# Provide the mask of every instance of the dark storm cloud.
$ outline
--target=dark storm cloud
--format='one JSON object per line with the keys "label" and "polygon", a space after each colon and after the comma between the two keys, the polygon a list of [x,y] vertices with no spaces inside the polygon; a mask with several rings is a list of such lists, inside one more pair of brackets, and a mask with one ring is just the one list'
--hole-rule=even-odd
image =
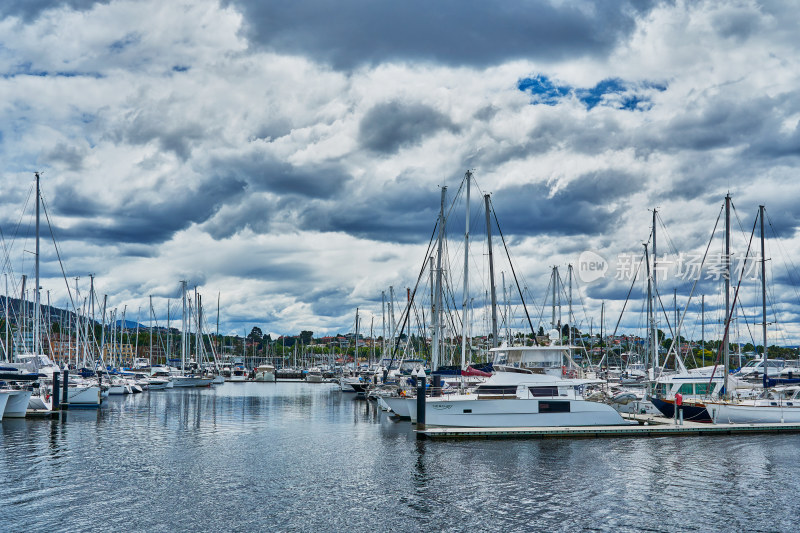
{"label": "dark storm cloud", "polygon": [[300,54],[327,62],[340,69],[349,69],[362,65],[397,60],[421,60],[457,65],[489,65],[514,59],[556,59],[579,56],[603,56],[635,30],[637,17],[649,12],[657,2],[560,2],[556,5],[532,1],[496,3],[473,0],[445,0],[433,3],[417,0],[402,2],[370,2],[347,0],[333,3],[320,0],[301,2],[265,2],[249,0],[229,0],[245,13],[245,31],[251,40],[279,53]]}
{"label": "dark storm cloud", "polygon": [[63,163],[68,170],[75,171],[81,170],[83,166],[83,156],[78,149],[73,146],[68,146],[63,143],[58,143],[54,148],[45,154],[44,159],[47,164],[58,163]]}
{"label": "dark storm cloud", "polygon": [[[129,198],[119,206],[99,202],[88,195],[69,186],[63,186],[52,195],[52,214],[80,217],[79,221],[72,225],[56,229],[56,237],[65,240],[80,240],[113,244],[156,244],[170,239],[174,233],[197,223],[207,220],[225,201],[235,202],[243,193],[247,184],[236,179],[231,178],[226,180],[210,180],[194,190],[188,188],[179,194],[170,195],[158,202],[151,197],[143,198]],[[97,220],[102,217],[112,221]]]}
{"label": "dark storm cloud", "polygon": [[389,102],[376,105],[367,112],[359,124],[359,140],[363,146],[375,152],[391,154],[396,152],[401,148],[419,144],[424,138],[444,129],[456,132],[456,127],[448,117],[428,106],[416,103]]}
{"label": "dark storm cloud", "polygon": [[0,18],[11,16],[19,17],[25,21],[29,22],[38,18],[41,13],[47,10],[65,7],[81,11],[90,9],[97,4],[107,4],[109,0],[4,0],[0,5]]}
{"label": "dark storm cloud", "polygon": [[623,171],[605,170],[582,175],[558,190],[550,197],[551,187],[541,183],[509,187],[499,190],[493,195],[492,203],[504,233],[509,234],[534,235],[544,234],[568,236],[581,235],[600,235],[618,223],[623,211],[621,204],[633,193],[641,189],[641,181]]}
{"label": "dark storm cloud", "polygon": [[326,198],[334,196],[341,192],[351,178],[336,162],[326,162],[303,165],[294,165],[279,160],[263,152],[251,151],[246,154],[211,160],[208,171],[218,179],[228,180],[232,176],[247,182],[254,191],[266,191],[280,195],[296,195],[308,198]]}
{"label": "dark storm cloud", "polygon": [[346,202],[312,201],[300,207],[298,215],[300,227],[305,230],[320,231],[341,231],[363,238],[392,242],[417,243],[426,241],[433,230],[439,211],[439,192],[434,188],[421,188],[417,181],[401,175],[393,181],[381,186],[379,190],[362,192],[349,198]]}
{"label": "dark storm cloud", "polygon": [[157,141],[162,150],[172,152],[184,162],[190,157],[193,146],[205,139],[213,133],[196,122],[189,121],[184,117],[170,116],[170,112],[161,103],[155,109],[137,112],[126,126],[121,139],[132,144],[146,144],[152,141]]}

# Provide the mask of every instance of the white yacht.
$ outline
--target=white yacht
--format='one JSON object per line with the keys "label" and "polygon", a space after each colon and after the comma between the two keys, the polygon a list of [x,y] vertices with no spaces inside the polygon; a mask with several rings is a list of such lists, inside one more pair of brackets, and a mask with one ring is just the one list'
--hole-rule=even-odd
{"label": "white yacht", "polygon": [[552,375],[501,371],[496,373],[472,392],[464,394],[453,394],[446,397],[426,398],[425,423],[430,426],[455,427],[549,427],[628,425],[617,411],[607,404],[586,400],[583,396],[584,387],[593,381],[574,379],[563,379]]}
{"label": "white yacht", "polygon": [[32,391],[27,389],[20,388],[22,389],[4,388],[6,389],[0,389],[0,394],[6,394],[8,399],[3,412],[0,415],[0,419],[4,418],[24,418],[32,395]]}
{"label": "white yacht", "polygon": [[275,366],[268,364],[264,364],[256,367],[255,381],[260,382],[273,382],[276,380],[275,373]]}
{"label": "white yacht", "polygon": [[556,329],[549,333],[551,344],[546,346],[509,346],[505,345],[488,350],[493,356],[493,366],[505,366],[523,369],[527,369],[553,376],[572,378],[579,377],[582,371],[572,357],[572,353],[583,347],[558,344],[561,335]]}
{"label": "white yacht", "polygon": [[800,423],[800,386],[778,387],[764,391],[758,398],[750,399],[723,401],[706,401],[705,406],[711,418],[717,422],[746,424],[763,423]]}
{"label": "white yacht", "polygon": [[316,367],[309,369],[306,375],[306,381],[309,383],[322,383],[324,380],[323,375],[320,369]]}
{"label": "white yacht", "polygon": [[0,421],[2,421],[7,403],[11,395],[11,391],[0,390]]}
{"label": "white yacht", "polygon": [[234,382],[242,382],[246,381],[248,377],[248,373],[246,369],[242,366],[236,366],[232,369],[231,376],[229,381]]}

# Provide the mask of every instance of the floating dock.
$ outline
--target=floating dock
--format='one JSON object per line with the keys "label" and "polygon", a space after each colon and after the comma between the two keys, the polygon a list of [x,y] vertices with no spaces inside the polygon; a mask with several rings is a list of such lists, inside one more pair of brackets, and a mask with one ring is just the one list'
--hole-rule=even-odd
{"label": "floating dock", "polygon": [[736,435],[751,434],[778,433],[800,433],[800,424],[717,424],[686,421],[677,425],[675,420],[661,417],[642,415],[634,415],[625,418],[636,424],[607,426],[536,427],[469,428],[429,427],[416,430],[417,436],[424,439],[487,439],[520,438],[540,439],[551,438],[608,438],[682,436]]}

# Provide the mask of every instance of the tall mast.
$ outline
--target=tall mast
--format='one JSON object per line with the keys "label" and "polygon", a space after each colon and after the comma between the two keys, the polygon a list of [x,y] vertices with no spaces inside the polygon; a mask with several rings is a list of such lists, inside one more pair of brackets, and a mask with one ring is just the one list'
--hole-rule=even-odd
{"label": "tall mast", "polygon": [[170,360],[169,362],[171,351],[172,338],[171,336],[170,313],[170,298],[167,301],[167,335],[166,356],[166,360],[165,362],[169,372],[170,365],[169,367]]}
{"label": "tall mast", "polygon": [[[35,301],[34,305],[33,354],[41,354],[41,345],[39,325],[40,315],[40,174],[35,172],[36,190],[35,225],[35,278],[34,297]],[[37,361],[38,357],[33,360]]]}
{"label": "tall mast", "polygon": [[149,325],[149,364],[152,368],[153,362],[153,314],[154,314],[152,302],[152,294],[149,297],[150,324]]}
{"label": "tall mast", "polygon": [[558,281],[557,266],[554,266],[552,270],[552,301],[551,299],[552,314],[551,329],[557,329],[556,306],[557,285]]}
{"label": "tall mast", "polygon": [[568,322],[569,332],[568,341],[570,346],[574,345],[573,344],[573,331],[572,290],[572,284],[573,268],[571,263],[568,266],[569,289],[568,298]]}
{"label": "tall mast", "polygon": [[462,337],[461,366],[462,370],[466,369],[468,325],[469,321],[468,311],[469,291],[468,274],[469,252],[469,237],[470,215],[470,183],[472,175],[468,170],[465,175],[466,185],[465,216],[465,235],[464,258],[464,280],[462,310]]}
{"label": "tall mast", "polygon": [[186,343],[187,342],[186,327],[187,318],[186,313],[186,280],[181,281],[182,293],[182,320],[181,343],[181,374],[185,374],[185,361],[187,348]]}
{"label": "tall mast", "polygon": [[102,362],[105,368],[105,356],[104,352],[105,342],[105,333],[106,317],[107,295],[104,296],[102,311],[101,339],[100,348],[100,358]]}
{"label": "tall mast", "polygon": [[382,358],[386,358],[386,325],[385,302],[385,291],[382,291],[381,295],[382,301],[382,347],[381,354]]}
{"label": "tall mast", "polygon": [[357,307],[356,314],[355,325],[354,348],[354,372],[358,372],[358,345],[359,323],[359,310]]}
{"label": "tall mast", "polygon": [[701,295],[701,338],[702,360],[702,364],[704,367],[705,359],[705,351],[704,328],[705,324],[704,315],[704,295]]}
{"label": "tall mast", "polygon": [[11,354],[11,350],[9,342],[9,317],[8,286],[8,274],[5,274],[5,291],[4,304],[5,326],[5,340],[6,352],[5,354],[7,362],[12,362],[13,358]]}
{"label": "tall mast", "polygon": [[92,334],[93,343],[91,348],[93,353],[97,344],[96,340],[95,325],[95,312],[94,299],[95,301],[94,293],[94,289],[93,284],[94,274],[90,274],[90,294],[91,312]]}
{"label": "tall mast", "polygon": [[658,341],[654,318],[653,281],[653,277],[650,267],[648,248],[646,243],[644,245],[648,284],[647,293],[647,299],[648,321],[650,333],[651,366],[652,370],[652,379],[655,379],[658,363]]}
{"label": "tall mast", "polygon": [[766,302],[765,263],[766,262],[765,251],[764,218],[764,205],[759,205],[760,226],[761,248],[761,273],[762,295],[762,318],[763,348],[763,365],[764,369],[763,380],[763,385],[766,390],[768,369],[767,362],[768,358],[767,347],[767,325]]}
{"label": "tall mast", "polygon": [[485,194],[484,197],[486,217],[486,227],[487,233],[488,251],[490,278],[491,304],[492,324],[492,347],[496,348],[498,344],[497,337],[497,309],[495,281],[492,246],[491,226],[490,215],[489,194]]}
{"label": "tall mast", "polygon": [[656,286],[657,280],[657,245],[656,241],[657,231],[657,209],[654,207],[653,212],[652,230],[653,234],[652,259],[653,287],[653,292],[655,296],[657,290]]}
{"label": "tall mast", "polygon": [[432,359],[432,370],[437,370],[439,365],[440,347],[442,328],[441,329],[442,300],[441,296],[442,290],[442,261],[445,219],[444,214],[444,210],[447,187],[443,185],[441,193],[441,198],[439,224],[439,230],[437,252],[436,278],[435,287],[435,311],[433,317],[433,324],[434,326],[432,344],[433,342]]}
{"label": "tall mast", "polygon": [[725,198],[725,288],[725,332],[723,338],[724,370],[724,389],[725,397],[729,397],[728,385],[729,365],[729,324],[731,316],[730,301],[730,279],[731,275],[730,254],[730,194],[728,193]]}
{"label": "tall mast", "polygon": [[676,353],[675,365],[676,371],[678,368],[678,362],[677,358],[680,351],[680,333],[678,316],[677,295],[677,288],[674,288],[673,301],[674,310],[675,330],[675,339]]}

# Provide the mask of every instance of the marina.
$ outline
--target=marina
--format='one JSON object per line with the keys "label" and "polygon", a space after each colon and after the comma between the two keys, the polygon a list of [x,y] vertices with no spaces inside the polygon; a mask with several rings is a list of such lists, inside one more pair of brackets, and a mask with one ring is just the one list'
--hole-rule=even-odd
{"label": "marina", "polygon": [[692,532],[793,533],[800,528],[796,489],[800,473],[800,144],[800,8],[787,0],[463,2],[283,2],[248,0],[13,0],[0,3],[0,258],[0,533],[144,532]]}

